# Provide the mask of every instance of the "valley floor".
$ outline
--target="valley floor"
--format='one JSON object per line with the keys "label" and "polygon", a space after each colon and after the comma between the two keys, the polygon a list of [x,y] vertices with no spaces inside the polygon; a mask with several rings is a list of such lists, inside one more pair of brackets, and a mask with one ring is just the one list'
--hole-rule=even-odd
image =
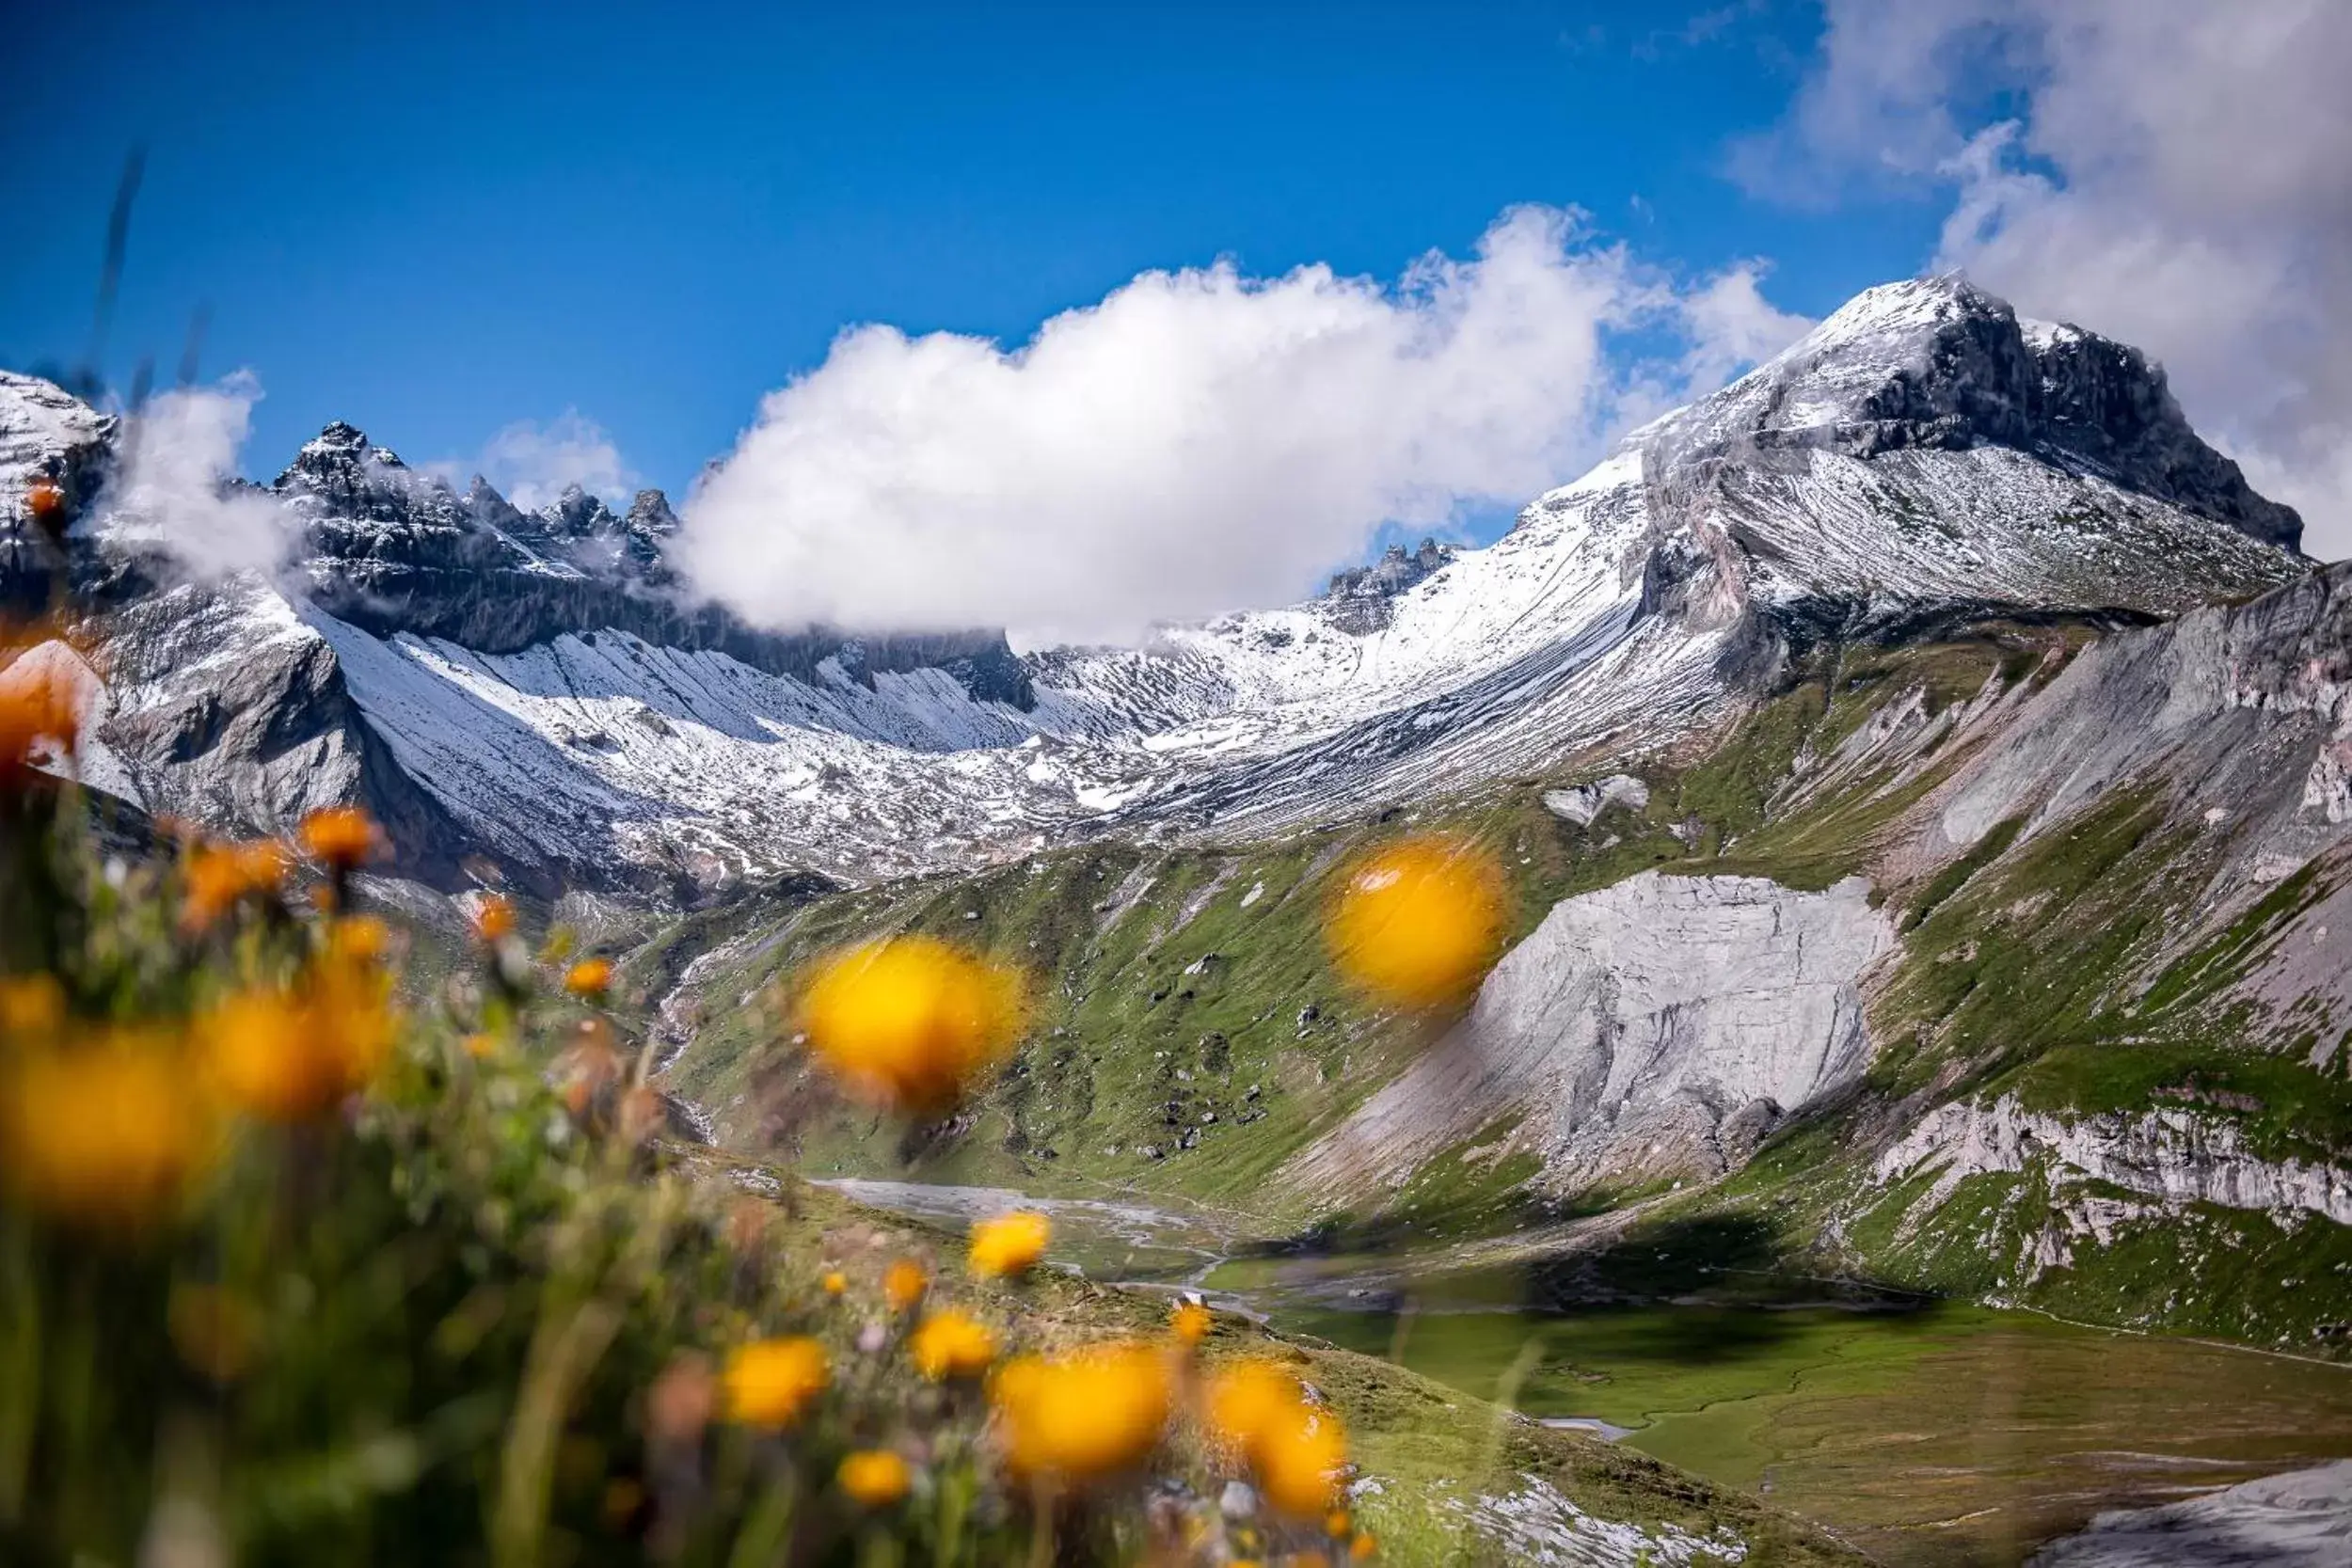
{"label": "valley floor", "polygon": [[[834,1183],[843,1196],[949,1228],[1023,1202],[1052,1211],[1063,1266],[1154,1291],[1203,1285],[1212,1300],[1292,1335],[1393,1363],[1474,1398],[1498,1401],[1549,1424],[1574,1425],[1823,1526],[1883,1563],[1933,1565],[2013,1564],[2111,1512],[2158,1509],[2255,1480],[2352,1456],[2352,1368],[2234,1345],[2066,1323],[2037,1313],[1860,1292],[1846,1285],[1752,1276],[1663,1301],[1531,1310],[1512,1301],[1527,1276],[1497,1257],[1537,1258],[1561,1230],[1414,1255],[1264,1256],[1232,1212],[1107,1199],[1031,1199],[1004,1189],[854,1180]],[[1435,1261],[1457,1266],[1467,1255],[1486,1258],[1484,1268],[1422,1272]]]}

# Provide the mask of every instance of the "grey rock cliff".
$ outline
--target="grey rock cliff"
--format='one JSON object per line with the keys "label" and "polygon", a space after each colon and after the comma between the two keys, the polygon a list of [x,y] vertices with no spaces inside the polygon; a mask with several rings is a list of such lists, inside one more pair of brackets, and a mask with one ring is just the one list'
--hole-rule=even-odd
{"label": "grey rock cliff", "polygon": [[1688,465],[1776,450],[1824,450],[1866,459],[1901,450],[1963,451],[1980,446],[2010,447],[2103,478],[2290,551],[2299,545],[2302,522],[2295,510],[2253,493],[2238,466],[2195,435],[2171,394],[2163,371],[2140,351],[2072,325],[2020,321],[2010,306],[1954,276],[1881,285],[1856,297],[1793,349],[1720,395],[1653,426],[1653,450],[1662,462]]}
{"label": "grey rock cliff", "polygon": [[1738,1166],[1780,1119],[1857,1077],[1870,1054],[1856,982],[1893,943],[1892,924],[1867,903],[1868,885],[1854,878],[1820,893],[1802,893],[1757,878],[1644,875],[1562,902],[1489,973],[1468,1017],[1451,1035],[1287,1167],[1311,1187],[1341,1187],[1397,1177],[1509,1117],[1518,1123],[1503,1147],[1534,1150],[1544,1162],[1544,1184],[1559,1189],[1677,1174],[1710,1176]]}

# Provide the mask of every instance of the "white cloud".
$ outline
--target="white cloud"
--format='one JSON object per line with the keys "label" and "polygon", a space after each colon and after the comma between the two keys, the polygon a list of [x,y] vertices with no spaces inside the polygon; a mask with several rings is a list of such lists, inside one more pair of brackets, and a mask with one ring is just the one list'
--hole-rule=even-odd
{"label": "white cloud", "polygon": [[474,460],[450,459],[428,464],[425,467],[461,488],[478,472],[519,509],[534,510],[555,500],[572,483],[612,501],[623,500],[638,482],[608,433],[576,409],[568,409],[549,421],[518,420],[496,432]]}
{"label": "white cloud", "polygon": [[[1392,289],[1318,265],[1261,280],[1227,265],[1139,276],[1098,303],[1057,315],[1015,351],[977,338],[866,325],[843,333],[819,367],[766,398],[754,426],[690,497],[676,559],[697,588],[762,624],[905,628],[1001,624],[1024,638],[1121,639],[1151,624],[1293,597],[1321,571],[1358,557],[1384,523],[1442,528],[1461,506],[1521,501],[1576,471],[1662,375],[1714,374],[1803,327],[1763,305],[1749,268],[1701,287],[1691,301],[1621,248],[1583,244],[1572,214],[1528,206],[1498,218],[1468,261],[1423,256]],[[1613,332],[1663,327],[1677,341],[1663,365],[1626,366],[1611,358]]]}
{"label": "white cloud", "polygon": [[251,407],[262,395],[258,382],[243,371],[212,387],[176,388],[152,398],[128,420],[120,467],[103,502],[110,532],[166,552],[195,577],[211,579],[241,569],[271,574],[287,559],[297,538],[297,522],[288,511],[268,497],[227,486],[250,427]]}
{"label": "white cloud", "polygon": [[1686,388],[1704,389],[1724,382],[1742,368],[1767,358],[1800,337],[1813,325],[1808,318],[1777,309],[1763,297],[1760,286],[1764,269],[1759,262],[1740,262],[1688,293],[1678,304],[1691,344],[1679,363],[1680,378]]}
{"label": "white cloud", "polygon": [[2218,6],[2206,0],[1959,0],[1931,8],[1833,0],[1822,56],[1784,129],[1744,150],[1736,166],[1764,189],[1860,170],[1944,182],[1953,198],[1935,264],[1960,267],[2029,314],[2072,320],[2145,348],[2164,363],[2185,410],[2203,433],[2240,458],[2256,485],[2303,511],[2310,552],[2333,559],[2352,552],[2352,116],[2342,107],[2352,54],[2352,6],[2338,0],[2275,0]]}

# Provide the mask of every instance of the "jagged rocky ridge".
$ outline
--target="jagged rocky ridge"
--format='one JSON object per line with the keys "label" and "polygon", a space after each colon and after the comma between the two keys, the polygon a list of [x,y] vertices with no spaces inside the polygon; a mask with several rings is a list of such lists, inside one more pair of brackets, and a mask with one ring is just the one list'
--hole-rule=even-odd
{"label": "jagged rocky ridge", "polygon": [[[284,580],[171,589],[151,563],[108,555],[103,474],[115,425],[23,376],[0,384],[0,441],[13,486],[37,468],[73,476],[89,573],[111,604],[107,734],[146,799],[228,827],[280,827],[286,808],[330,791],[367,798],[434,841],[403,847],[411,871],[441,880],[469,854],[549,886],[578,880],[668,895],[795,869],[861,879],[1024,852],[1074,832],[1270,832],[1363,804],[1461,786],[1571,753],[1631,754],[1669,741],[1771,683],[1791,655],[1821,638],[2010,608],[2155,615],[2258,592],[2302,573],[2293,513],[2263,500],[2182,422],[2157,372],[2134,352],[2074,329],[2021,324],[2006,306],[1949,278],[1871,290],[1771,364],[1632,436],[1589,475],[1534,502],[1509,534],[1486,549],[1398,551],[1301,605],[1166,629],[1143,649],[1046,649],[1017,659],[996,634],[866,638],[762,632],[678,595],[660,557],[674,516],[657,491],[620,515],[579,492],[527,515],[478,480],[463,493],[414,471],[349,425],[329,425],[265,491],[300,518],[299,556]],[[224,659],[207,675],[181,657],[199,641]],[[300,788],[302,746],[332,760]]]}

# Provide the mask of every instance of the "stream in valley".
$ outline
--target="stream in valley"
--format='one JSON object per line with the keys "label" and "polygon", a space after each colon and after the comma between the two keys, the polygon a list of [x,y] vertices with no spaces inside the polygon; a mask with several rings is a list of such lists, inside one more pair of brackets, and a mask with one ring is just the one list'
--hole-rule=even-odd
{"label": "stream in valley", "polygon": [[951,1229],[1015,1206],[1045,1210],[1056,1222],[1052,1261],[1101,1280],[1156,1290],[1200,1289],[1214,1305],[1406,1366],[1482,1398],[1506,1397],[1527,1416],[1614,1440],[1824,1524],[1884,1561],[1910,1564],[2017,1563],[2040,1542],[2081,1528],[2102,1510],[2145,1507],[2352,1455],[2352,1369],[2190,1339],[2135,1336],[1957,1303],[1816,1299],[1831,1292],[1794,1291],[1784,1300],[1729,1305],[1689,1294],[1669,1302],[1529,1310],[1503,1301],[1491,1273],[1468,1290],[1400,1288],[1396,1257],[1268,1257],[1245,1221],[1225,1214],[1117,1199],[1037,1199],[1005,1189],[842,1180],[826,1183],[861,1201]]}

